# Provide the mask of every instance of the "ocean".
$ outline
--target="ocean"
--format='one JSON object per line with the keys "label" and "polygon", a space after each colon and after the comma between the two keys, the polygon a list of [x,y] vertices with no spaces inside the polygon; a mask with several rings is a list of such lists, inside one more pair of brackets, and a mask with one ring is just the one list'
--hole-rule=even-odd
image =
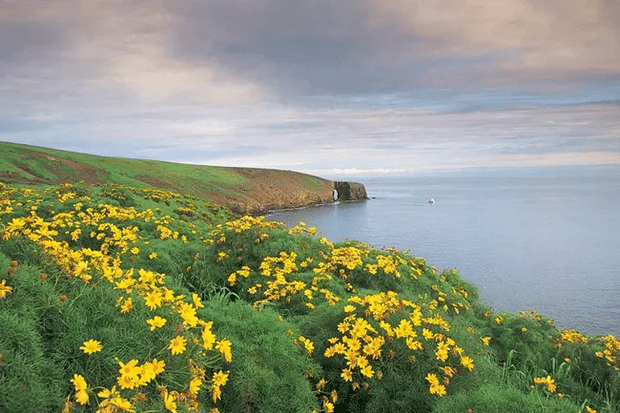
{"label": "ocean", "polygon": [[329,179],[357,181],[365,184],[370,199],[364,202],[344,203],[272,212],[266,219],[280,221],[292,226],[301,221],[315,227],[331,240],[357,239],[381,248],[385,246],[411,251],[412,255],[424,257],[428,264],[440,269],[456,268],[463,278],[476,285],[484,302],[497,311],[516,313],[520,310],[532,310],[554,319],[559,328],[574,328],[586,335],[613,334],[620,338],[620,166],[588,166],[584,167],[565,167],[498,169],[428,172],[409,175],[392,175],[333,177]]}

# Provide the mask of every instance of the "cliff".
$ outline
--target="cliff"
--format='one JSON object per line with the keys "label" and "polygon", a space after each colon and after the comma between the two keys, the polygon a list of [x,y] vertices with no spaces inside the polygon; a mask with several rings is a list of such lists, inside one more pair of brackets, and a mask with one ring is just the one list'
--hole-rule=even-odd
{"label": "cliff", "polygon": [[334,182],[334,189],[336,192],[335,199],[342,201],[359,200],[364,200],[368,199],[367,193],[365,188],[363,184],[355,182],[340,182],[336,181],[338,182]]}

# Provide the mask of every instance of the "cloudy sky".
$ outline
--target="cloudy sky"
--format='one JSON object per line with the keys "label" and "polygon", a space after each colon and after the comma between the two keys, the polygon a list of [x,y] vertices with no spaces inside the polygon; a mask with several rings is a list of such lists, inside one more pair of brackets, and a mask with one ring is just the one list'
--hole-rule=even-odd
{"label": "cloudy sky", "polygon": [[66,0],[0,0],[0,140],[102,155],[215,165],[264,167],[305,171],[325,176],[348,171],[403,171],[480,166],[620,164],[620,0]]}

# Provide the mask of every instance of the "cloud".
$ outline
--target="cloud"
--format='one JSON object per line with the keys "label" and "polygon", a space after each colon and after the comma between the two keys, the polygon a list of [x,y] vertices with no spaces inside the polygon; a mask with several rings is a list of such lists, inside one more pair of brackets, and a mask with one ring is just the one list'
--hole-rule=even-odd
{"label": "cloud", "polygon": [[620,77],[620,30],[618,23],[619,11],[603,0],[584,2],[580,0],[559,1],[509,0],[450,0],[439,2],[400,0],[363,0],[353,3],[347,2],[290,0],[286,2],[271,0],[217,2],[192,2],[166,1],[167,10],[176,17],[175,42],[170,46],[176,56],[204,58],[235,74],[249,77],[277,89],[282,94],[350,93],[395,90],[400,88],[523,85],[538,87],[544,84],[557,89],[576,82],[585,83],[584,76],[602,80]]}
{"label": "cloud", "polygon": [[317,170],[403,170],[504,161],[515,162],[534,158],[549,162],[594,160],[609,161],[618,153],[618,100],[620,96],[620,7],[603,0],[449,0],[438,2],[415,0],[361,0],[354,2],[326,0],[163,0],[159,2],[104,0],[48,0],[44,1],[4,1],[0,7],[0,134],[3,139],[85,152],[191,162]]}
{"label": "cloud", "polygon": [[187,133],[195,135],[221,135],[232,132],[235,128],[234,124],[216,120],[202,120],[187,124],[174,124],[166,127],[166,130],[183,133]]}

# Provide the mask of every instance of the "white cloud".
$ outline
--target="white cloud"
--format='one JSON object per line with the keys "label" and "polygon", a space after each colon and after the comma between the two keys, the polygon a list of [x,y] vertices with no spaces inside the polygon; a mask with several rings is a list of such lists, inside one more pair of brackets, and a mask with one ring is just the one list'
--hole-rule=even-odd
{"label": "white cloud", "polygon": [[215,120],[200,120],[192,123],[174,124],[166,127],[165,130],[180,133],[187,133],[195,135],[221,135],[232,132],[236,129],[235,124],[231,122]]}

